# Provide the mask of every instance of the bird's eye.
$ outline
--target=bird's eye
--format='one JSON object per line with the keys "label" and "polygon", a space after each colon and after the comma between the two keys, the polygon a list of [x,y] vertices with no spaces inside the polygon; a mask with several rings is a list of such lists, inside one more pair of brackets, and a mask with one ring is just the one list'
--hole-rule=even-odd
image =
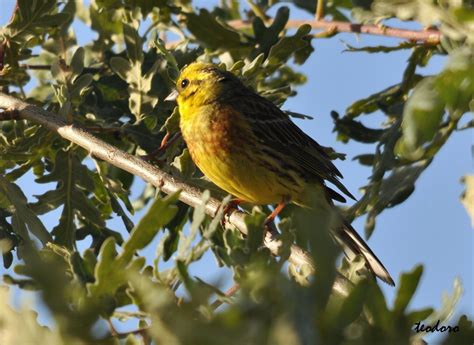
{"label": "bird's eye", "polygon": [[189,80],[187,79],[183,79],[181,82],[181,88],[183,88],[183,89],[189,84]]}

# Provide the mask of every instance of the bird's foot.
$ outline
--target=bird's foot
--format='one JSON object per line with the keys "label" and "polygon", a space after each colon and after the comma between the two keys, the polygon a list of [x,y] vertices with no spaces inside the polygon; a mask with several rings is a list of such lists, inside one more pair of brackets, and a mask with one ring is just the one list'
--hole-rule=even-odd
{"label": "bird's foot", "polygon": [[[227,220],[226,219],[233,211],[238,210],[238,206],[242,203],[242,200],[238,199],[231,199],[224,207],[223,212],[223,216],[221,220],[221,225],[225,228],[226,222]],[[222,205],[221,204],[216,212],[216,214],[217,214],[219,210]]]}
{"label": "bird's foot", "polygon": [[281,202],[277,205],[270,215],[265,219],[264,225],[265,227],[274,222],[274,220],[280,213],[286,205],[288,203],[288,199],[287,198],[283,198]]}
{"label": "bird's foot", "polygon": [[163,162],[156,157],[158,157],[165,151],[166,151],[168,147],[172,145],[181,135],[180,133],[177,133],[172,136],[171,137],[171,133],[167,132],[165,136],[163,138],[161,142],[160,147],[145,155],[142,155],[141,158],[145,160],[149,161],[153,160],[159,163]]}

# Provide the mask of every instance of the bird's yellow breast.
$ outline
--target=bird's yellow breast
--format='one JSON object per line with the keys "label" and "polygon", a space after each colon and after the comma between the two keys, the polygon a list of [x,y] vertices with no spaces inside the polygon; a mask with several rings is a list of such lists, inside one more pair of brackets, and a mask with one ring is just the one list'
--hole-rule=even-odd
{"label": "bird's yellow breast", "polygon": [[285,179],[280,177],[269,158],[259,154],[259,147],[255,145],[258,141],[253,135],[248,123],[239,118],[240,114],[232,108],[227,106],[214,104],[195,107],[180,104],[179,107],[181,116],[180,125],[182,133],[194,162],[199,168],[211,181],[224,190],[241,200],[255,204],[268,204],[280,202],[284,197],[292,197],[299,192],[301,185],[289,185]]}

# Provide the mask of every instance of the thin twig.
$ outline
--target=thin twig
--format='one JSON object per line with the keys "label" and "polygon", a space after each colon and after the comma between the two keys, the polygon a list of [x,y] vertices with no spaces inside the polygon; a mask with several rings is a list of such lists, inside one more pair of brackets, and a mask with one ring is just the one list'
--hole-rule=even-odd
{"label": "thin twig", "polygon": [[[297,28],[304,24],[308,24],[314,29],[320,29],[325,32],[314,35],[317,37],[327,37],[341,32],[354,33],[392,37],[411,40],[417,42],[425,42],[433,44],[439,44],[441,36],[441,32],[435,29],[417,30],[411,30],[395,28],[377,25],[361,24],[337,21],[328,21],[322,20],[324,5],[323,0],[319,0],[317,5],[316,20],[307,20],[295,19],[287,21],[286,28]],[[251,27],[251,22],[240,20],[233,20],[228,22],[229,25],[238,30]],[[51,66],[47,65],[21,64],[22,68],[33,70],[50,70]],[[84,68],[84,73],[99,73],[105,70],[106,66],[98,68]],[[166,49],[174,49],[180,41],[170,42],[166,44]],[[4,49],[2,43],[0,50]]]}
{"label": "thin twig", "polygon": [[122,132],[123,128],[121,127],[105,127],[97,126],[94,126],[90,127],[86,127],[85,129],[91,132],[107,133]]}
{"label": "thin twig", "polygon": [[175,133],[172,137],[170,132],[167,132],[162,141],[159,147],[151,152],[145,155],[143,155],[140,157],[146,160],[155,160],[159,161],[157,158],[160,154],[166,151],[175,141],[181,137],[181,133]]}
{"label": "thin twig", "polygon": [[116,335],[117,337],[118,333],[115,328],[110,318],[109,317],[106,321],[108,325],[111,335],[115,337]]}
{"label": "thin twig", "polygon": [[[182,182],[140,158],[129,154],[97,138],[84,129],[73,124],[69,124],[57,115],[41,108],[0,92],[0,108],[18,110],[20,118],[37,123],[53,131],[57,132],[60,136],[85,149],[94,157],[101,159],[142,179],[158,188],[166,194],[173,194],[180,191],[179,200],[192,207],[196,207],[202,205],[201,190]],[[314,273],[314,266],[311,258],[304,250],[293,244],[288,261],[299,268],[304,266]],[[242,211],[235,210],[226,216],[225,227],[238,229],[244,235],[248,235],[248,230],[244,219],[245,215]],[[264,244],[273,254],[278,256],[283,246],[278,232],[274,226],[266,234]],[[353,285],[340,274],[334,284],[334,291],[345,296]],[[221,202],[212,197],[205,205],[205,212],[212,218],[215,214]]]}
{"label": "thin twig", "polygon": [[[21,64],[20,67],[25,69],[32,70],[43,70],[47,71],[51,70],[51,65],[45,64]],[[83,73],[100,73],[104,71],[108,67],[104,66],[102,67],[86,67],[83,69]]]}
{"label": "thin twig", "polygon": [[[240,285],[236,283],[225,292],[225,296],[227,297],[231,297],[240,289]],[[218,308],[224,303],[222,300],[218,299],[211,304],[211,308],[214,310]]]}
{"label": "thin twig", "polygon": [[13,11],[8,23],[7,22],[7,26],[11,24],[12,23],[15,16],[15,14],[19,8],[19,6],[18,1],[16,1]]}
{"label": "thin twig", "polygon": [[[439,43],[441,34],[438,30],[429,29],[420,31],[394,28],[390,27],[384,27],[376,25],[370,25],[336,21],[314,20],[308,20],[295,19],[287,21],[286,28],[297,28],[304,24],[309,24],[313,29],[332,30],[336,32],[342,32],[357,33],[393,37],[423,42],[435,43]],[[238,30],[251,27],[251,23],[246,21],[238,20],[228,21],[229,25]]]}
{"label": "thin twig", "polygon": [[265,21],[269,18],[268,17],[260,7],[251,0],[247,0],[247,2],[251,9],[257,17],[258,17],[263,20],[261,21]]}
{"label": "thin twig", "polygon": [[5,55],[5,44],[4,42],[0,42],[0,71],[2,71],[4,67],[5,63],[4,61]]}
{"label": "thin twig", "polygon": [[36,70],[51,70],[51,65],[44,65],[26,64],[21,64],[20,67],[25,69]]}
{"label": "thin twig", "polygon": [[138,334],[145,338],[147,336],[147,332],[149,329],[149,327],[144,327],[135,330],[124,332],[117,332],[114,334],[110,334],[113,336],[111,337],[116,337],[120,339],[128,338],[127,337],[132,334],[135,335],[137,335]]}
{"label": "thin twig", "polygon": [[147,28],[142,36],[146,38],[149,33],[163,20],[161,18],[153,22],[152,23],[148,28]]}

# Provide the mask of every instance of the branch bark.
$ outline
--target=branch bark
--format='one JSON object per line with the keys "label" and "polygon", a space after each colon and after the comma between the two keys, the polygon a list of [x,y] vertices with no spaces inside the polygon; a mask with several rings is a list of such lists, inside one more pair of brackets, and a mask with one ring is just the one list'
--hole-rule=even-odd
{"label": "branch bark", "polygon": [[[304,24],[308,24],[314,29],[320,29],[332,35],[343,32],[350,33],[356,33],[391,37],[405,39],[417,42],[425,42],[431,44],[439,44],[441,37],[440,31],[433,29],[429,29],[420,31],[395,28],[378,25],[360,24],[348,22],[334,21],[326,21],[318,17],[323,16],[323,0],[318,1],[318,9],[315,20],[309,20],[295,19],[287,21],[286,28],[297,28]],[[250,22],[242,20],[231,20],[227,24],[237,30],[249,28],[253,25]],[[22,64],[21,67],[32,70],[50,70],[51,65],[38,65]],[[86,73],[101,73],[106,67],[100,68],[85,68]],[[0,44],[0,71],[3,67],[3,61],[4,49],[3,44]],[[174,49],[179,41],[166,42],[166,49]]]}
{"label": "branch bark", "polygon": [[[50,71],[52,66],[47,64],[21,64],[20,67],[25,69],[32,70],[46,71]],[[100,73],[104,71],[108,68],[107,66],[103,66],[101,67],[96,67],[98,68],[91,67],[87,67],[83,68],[83,73]]]}
{"label": "branch bark", "polygon": [[[178,180],[138,157],[129,154],[95,137],[84,129],[73,124],[69,124],[57,115],[13,97],[0,92],[0,108],[18,111],[19,117],[36,123],[56,132],[62,137],[83,148],[92,155],[145,180],[167,194],[172,194],[181,190],[179,200],[194,208],[201,204],[201,191]],[[288,261],[297,267],[307,266],[313,273],[315,268],[311,258],[307,253],[296,245],[292,245]],[[267,232],[264,242],[265,246],[275,255],[280,255],[282,244],[278,232],[274,227]],[[235,227],[244,235],[249,234],[244,220],[245,214],[239,211],[233,211],[226,219],[226,227]],[[343,275],[338,275],[334,284],[334,291],[345,296],[352,289],[352,284]],[[214,217],[221,203],[216,199],[212,198],[207,202],[205,210],[208,215]]]}
{"label": "branch bark", "polygon": [[[431,29],[420,31],[394,28],[377,25],[359,24],[347,22],[318,20],[310,20],[295,19],[287,21],[286,28],[297,28],[304,24],[309,24],[314,29],[319,29],[336,33],[341,32],[366,34],[392,37],[411,40],[413,41],[426,42],[432,44],[436,44],[440,42],[441,35],[440,31]],[[235,29],[250,28],[252,23],[240,20],[234,20],[227,23]]]}

